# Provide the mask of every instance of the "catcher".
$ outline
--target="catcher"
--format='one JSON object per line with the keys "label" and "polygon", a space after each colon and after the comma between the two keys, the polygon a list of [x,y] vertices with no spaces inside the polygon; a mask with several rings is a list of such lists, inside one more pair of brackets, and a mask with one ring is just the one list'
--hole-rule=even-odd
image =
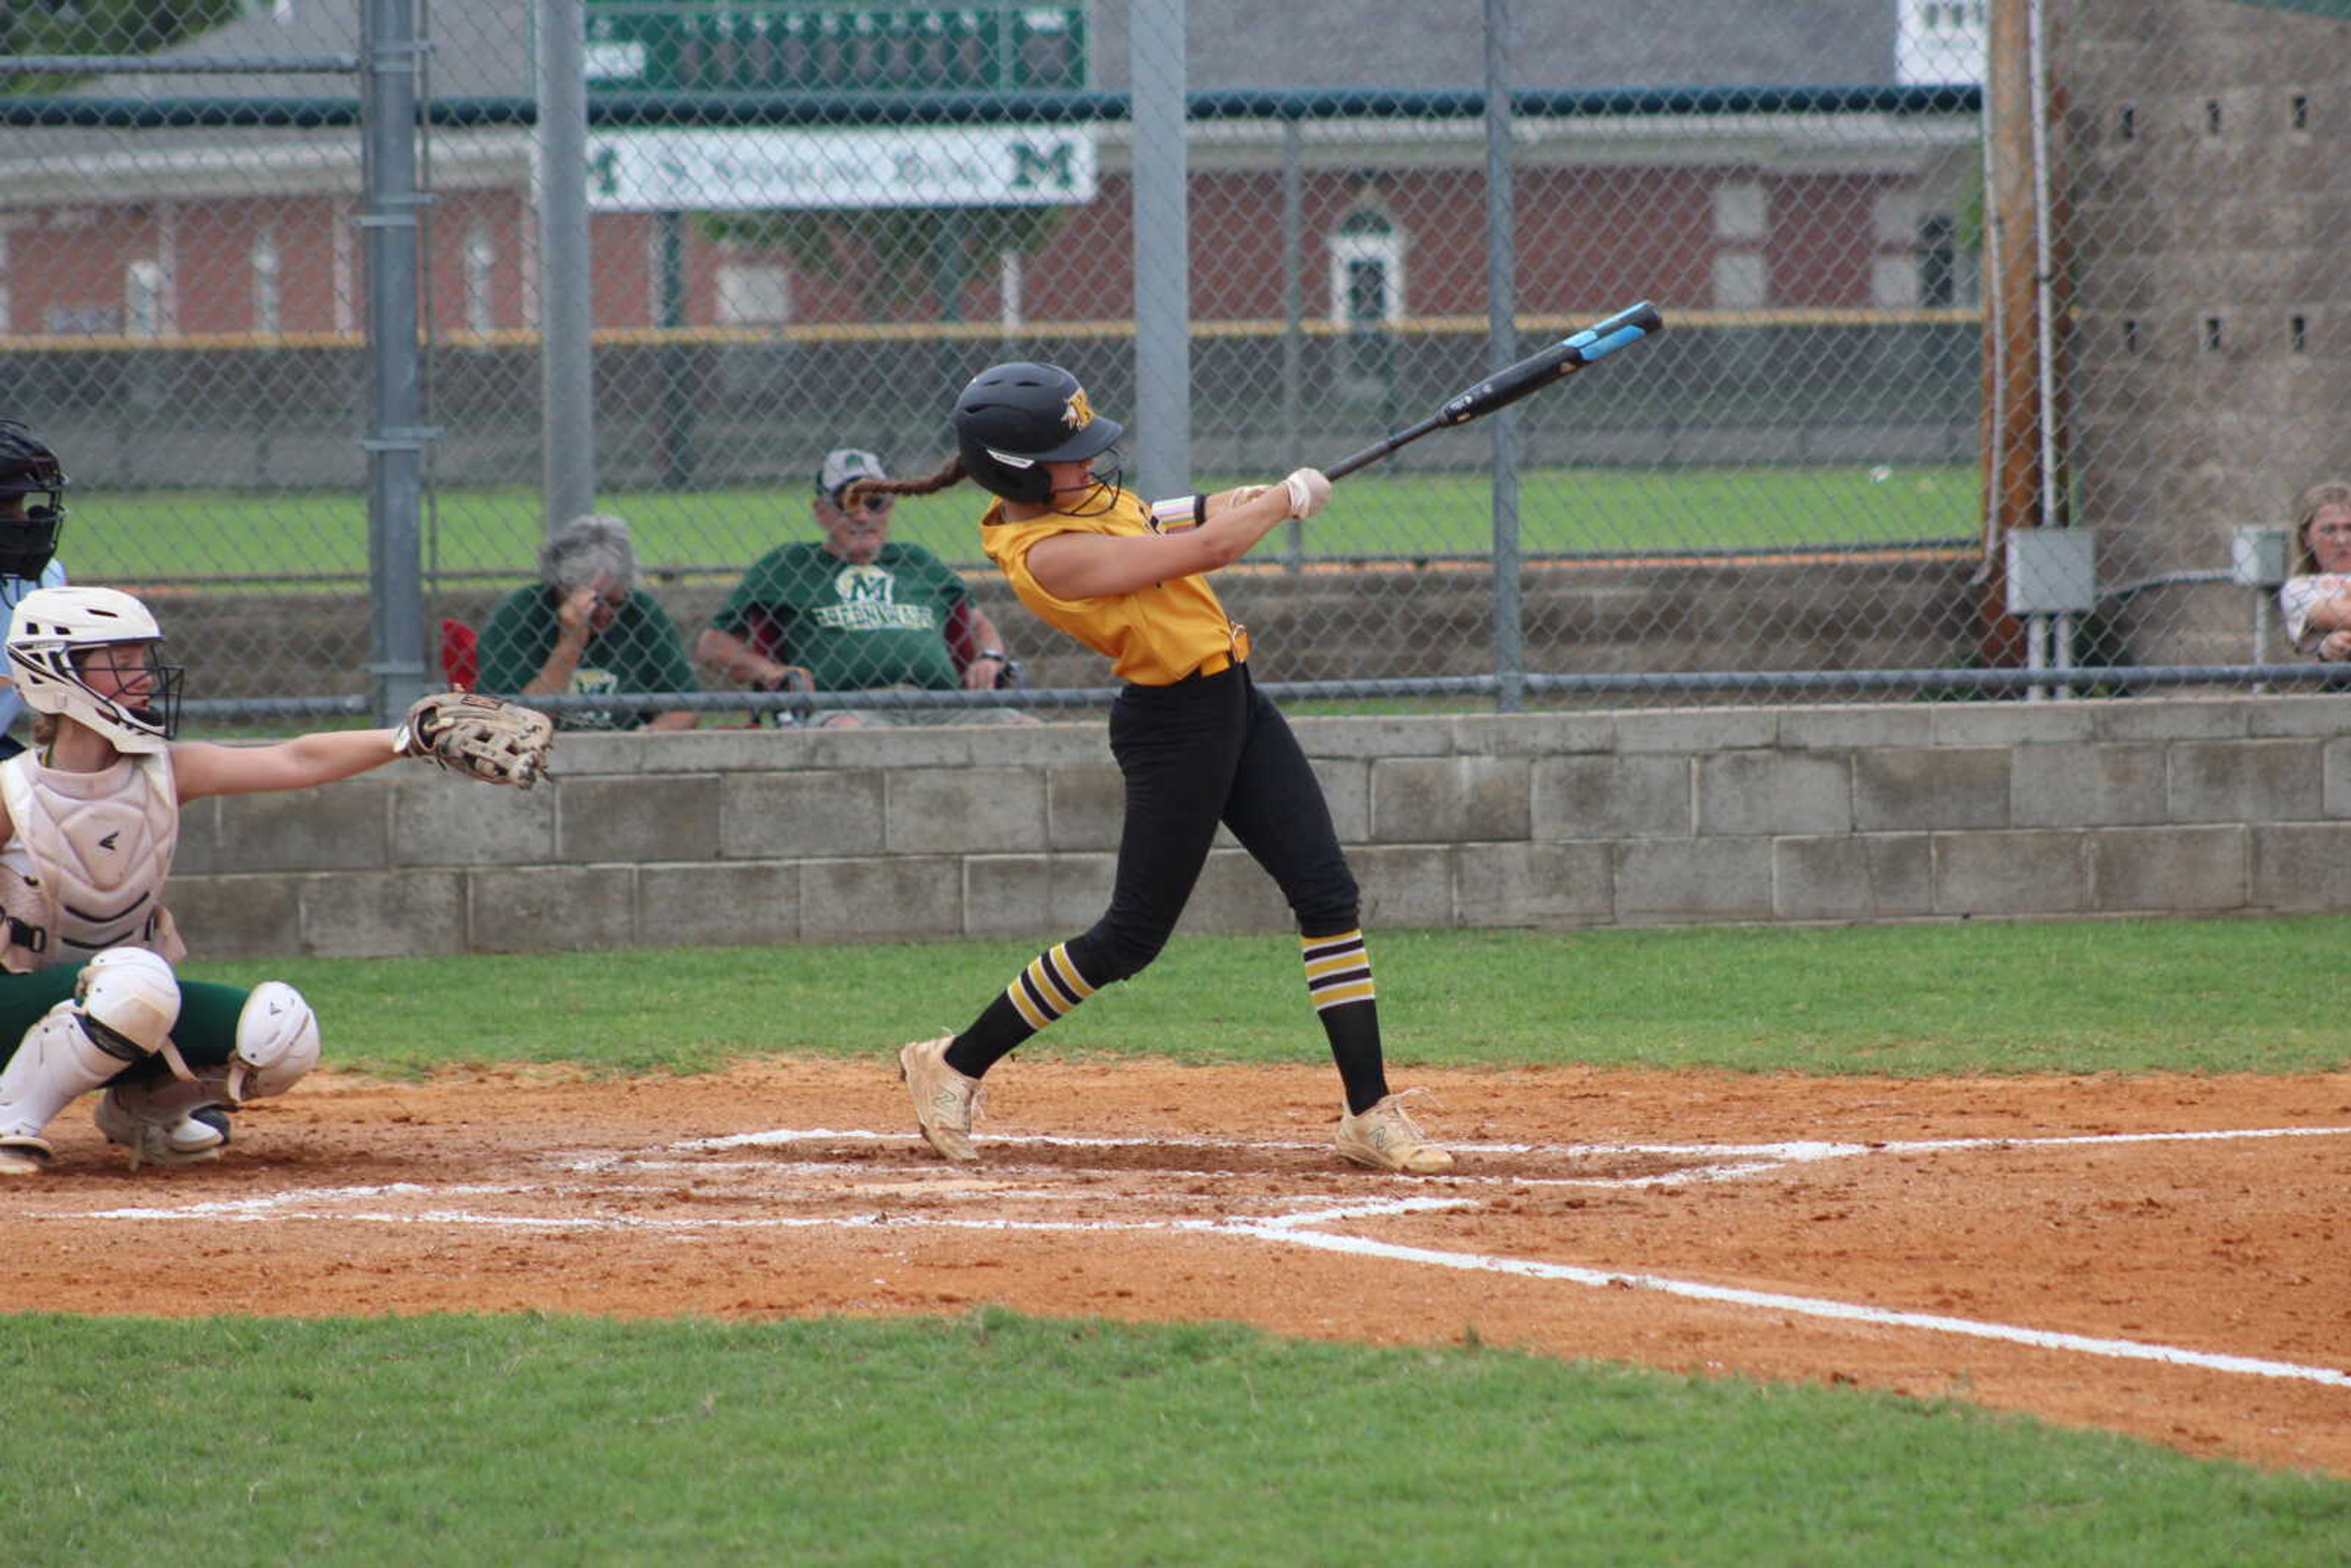
{"label": "catcher", "polygon": [[214,1160],[230,1139],[229,1112],[247,1100],[284,1093],[318,1061],[320,1036],[311,1009],[293,987],[271,980],[251,989],[178,979],[172,967],[186,951],[161,896],[172,865],[183,804],[204,797],[302,789],[357,775],[400,757],[414,757],[493,782],[529,787],[543,770],[553,730],[547,716],[493,698],[453,693],[421,699],[400,728],[316,733],[254,747],[175,741],[183,669],[162,662],[158,622],[136,597],[104,588],[54,587],[28,593],[16,608],[5,639],[9,676],[37,719],[33,749],[0,764],[0,1176],[39,1173],[54,1161],[43,1130],[71,1100],[104,1086],[95,1122],[110,1142],[127,1147],[132,1166]]}

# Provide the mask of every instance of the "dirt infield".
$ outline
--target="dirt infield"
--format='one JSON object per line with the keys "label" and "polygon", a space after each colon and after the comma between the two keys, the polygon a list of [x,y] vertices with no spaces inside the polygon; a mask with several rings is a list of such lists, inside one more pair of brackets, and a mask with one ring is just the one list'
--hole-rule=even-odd
{"label": "dirt infield", "polygon": [[1392,1344],[1478,1339],[1556,1354],[1944,1396],[2143,1437],[2193,1453],[2351,1473],[2351,1077],[1862,1081],[1559,1070],[1409,1075],[1433,1092],[1421,1120],[1461,1155],[1455,1176],[1409,1180],[1350,1171],[1328,1155],[1335,1084],[1328,1070],[1193,1069],[1047,1061],[1012,1062],[991,1082],[978,1170],[948,1170],[914,1140],[894,1073],[879,1064],[763,1066],[710,1077],[597,1082],[518,1076],[444,1077],[418,1085],[325,1076],[243,1114],[236,1145],[219,1165],[128,1174],[77,1106],[55,1128],[60,1168],[0,1186],[1,1310],[308,1315],[530,1309],[629,1315],[957,1312],[977,1303],[1140,1320],[1242,1319],[1281,1333]]}

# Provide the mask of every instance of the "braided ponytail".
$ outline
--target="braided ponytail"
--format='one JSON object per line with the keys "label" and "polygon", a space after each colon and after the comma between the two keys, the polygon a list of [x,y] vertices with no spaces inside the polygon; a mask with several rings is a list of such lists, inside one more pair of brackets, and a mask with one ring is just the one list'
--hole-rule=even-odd
{"label": "braided ponytail", "polygon": [[925,496],[937,493],[967,477],[959,455],[949,456],[940,467],[927,476],[907,479],[862,477],[843,487],[841,503],[846,507],[856,507],[877,496]]}

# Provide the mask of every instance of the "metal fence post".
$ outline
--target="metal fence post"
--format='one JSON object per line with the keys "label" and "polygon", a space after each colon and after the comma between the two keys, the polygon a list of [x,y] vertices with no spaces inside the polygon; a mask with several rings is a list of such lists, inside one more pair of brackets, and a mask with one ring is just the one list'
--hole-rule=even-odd
{"label": "metal fence post", "polygon": [[[1484,0],[1486,258],[1489,321],[1487,359],[1489,374],[1517,361],[1515,245],[1511,162],[1512,116],[1507,59],[1510,44],[1507,0]],[[1493,645],[1499,711],[1514,712],[1523,708],[1526,668],[1523,641],[1523,590],[1519,505],[1518,412],[1506,407],[1489,420],[1491,476]]]}
{"label": "metal fence post", "polygon": [[[1302,263],[1303,214],[1302,126],[1294,116],[1282,121],[1280,193],[1282,277],[1281,299],[1283,320],[1280,364],[1280,389],[1283,465],[1290,471],[1306,464],[1302,426],[1302,326],[1303,295]],[[1286,525],[1282,559],[1292,572],[1301,566],[1304,543],[1302,521],[1294,518]]]}
{"label": "metal fence post", "polygon": [[1134,448],[1138,492],[1147,497],[1170,496],[1191,486],[1189,310],[1186,122],[1185,0],[1134,0],[1130,23],[1130,72],[1133,81],[1131,131],[1133,143],[1136,423]]}
{"label": "metal fence post", "polygon": [[423,48],[415,34],[412,0],[366,0],[361,87],[365,114],[365,210],[360,221],[367,235],[371,431],[363,444],[368,461],[372,701],[378,720],[392,723],[425,689],[421,566],[422,455],[432,433],[423,428],[418,306],[419,209],[425,199],[417,185],[417,110]]}
{"label": "metal fence post", "polygon": [[680,490],[690,487],[694,479],[695,414],[693,387],[693,349],[683,340],[682,329],[688,326],[686,261],[687,214],[673,210],[655,214],[658,323],[664,333],[658,354],[660,391],[659,421],[660,483],[664,489]]}
{"label": "metal fence post", "polygon": [[539,319],[541,340],[543,516],[547,529],[594,509],[597,477],[592,382],[592,287],[587,198],[585,26],[583,0],[539,0],[536,9],[538,202],[539,231]]}

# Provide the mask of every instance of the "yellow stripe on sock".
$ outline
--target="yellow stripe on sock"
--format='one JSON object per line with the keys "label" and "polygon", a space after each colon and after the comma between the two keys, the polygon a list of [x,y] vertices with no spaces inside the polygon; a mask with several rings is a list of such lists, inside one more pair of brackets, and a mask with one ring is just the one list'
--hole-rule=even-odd
{"label": "yellow stripe on sock", "polygon": [[1052,1019],[1040,1014],[1029,996],[1027,987],[1017,979],[1008,989],[1006,995],[1033,1030],[1041,1030],[1049,1027]]}
{"label": "yellow stripe on sock", "polygon": [[1314,994],[1314,1005],[1318,1012],[1337,1006],[1353,1002],[1375,999],[1375,989],[1373,980],[1366,978]]}
{"label": "yellow stripe on sock", "polygon": [[1081,1001],[1092,997],[1095,988],[1085,982],[1068,956],[1066,944],[1056,944],[1047,956],[1050,960],[1055,973],[1063,980],[1067,988]]}
{"label": "yellow stripe on sock", "polygon": [[1041,956],[1029,965],[1025,972],[1029,988],[1055,1019],[1067,1013],[1068,1008],[1061,999],[1062,994],[1046,967],[1045,959]]}

